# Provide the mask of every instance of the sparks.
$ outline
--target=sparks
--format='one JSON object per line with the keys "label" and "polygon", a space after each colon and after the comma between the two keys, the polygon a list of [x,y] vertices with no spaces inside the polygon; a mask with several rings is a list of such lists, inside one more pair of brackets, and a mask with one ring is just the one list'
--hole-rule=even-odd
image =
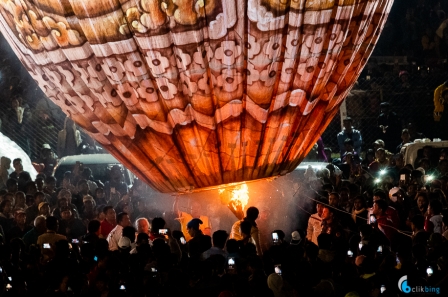
{"label": "sparks", "polygon": [[232,195],[231,196],[231,201],[235,201],[242,206],[242,208],[243,210],[248,203],[249,197],[249,195],[248,186],[244,183],[239,186],[237,186],[231,190]]}

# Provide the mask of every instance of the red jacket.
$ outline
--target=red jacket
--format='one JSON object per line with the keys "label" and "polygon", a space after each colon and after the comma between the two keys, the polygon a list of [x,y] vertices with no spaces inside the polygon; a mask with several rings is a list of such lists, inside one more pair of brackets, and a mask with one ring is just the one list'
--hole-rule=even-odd
{"label": "red jacket", "polygon": [[400,219],[398,213],[398,211],[394,208],[390,206],[389,205],[386,211],[386,215],[388,219],[392,221],[392,226],[396,228],[399,228],[400,224]]}
{"label": "red jacket", "polygon": [[386,214],[377,218],[378,227],[385,235],[389,240],[389,241],[393,241],[392,240],[395,235],[396,231],[393,227],[395,227],[393,224],[392,220]]}
{"label": "red jacket", "polygon": [[105,219],[101,224],[101,236],[102,234],[103,238],[107,238],[108,234],[114,229],[116,225],[114,225],[110,223]]}

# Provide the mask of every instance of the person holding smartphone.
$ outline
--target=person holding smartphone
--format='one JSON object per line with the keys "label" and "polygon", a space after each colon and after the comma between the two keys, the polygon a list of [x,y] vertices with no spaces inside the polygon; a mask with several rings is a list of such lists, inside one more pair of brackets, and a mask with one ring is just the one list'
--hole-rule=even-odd
{"label": "person holding smartphone", "polygon": [[[43,234],[38,237],[37,244],[41,248],[41,252],[44,257],[44,259],[48,259],[54,257],[54,253],[53,249],[56,242],[60,240],[67,240],[66,236],[57,233],[58,227],[59,227],[59,223],[57,218],[53,216],[49,216],[46,220],[46,225],[47,231]],[[43,248],[43,244],[49,244],[50,248]]]}

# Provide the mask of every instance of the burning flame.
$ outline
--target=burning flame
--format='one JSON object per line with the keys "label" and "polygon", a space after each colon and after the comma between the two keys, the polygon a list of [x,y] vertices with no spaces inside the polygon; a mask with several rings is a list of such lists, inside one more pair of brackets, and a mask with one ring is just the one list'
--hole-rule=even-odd
{"label": "burning flame", "polygon": [[[249,197],[249,195],[248,186],[244,183],[242,184],[234,187],[228,190],[231,192],[231,197],[230,201],[234,201],[236,205],[241,205],[241,206],[243,210],[248,203]],[[225,189],[219,189],[219,194],[221,194],[227,189],[223,188]]]}

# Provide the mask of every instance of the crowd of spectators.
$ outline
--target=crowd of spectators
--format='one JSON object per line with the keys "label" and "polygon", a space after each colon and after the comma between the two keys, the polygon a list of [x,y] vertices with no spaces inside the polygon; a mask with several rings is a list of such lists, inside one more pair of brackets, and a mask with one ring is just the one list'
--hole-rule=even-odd
{"label": "crowd of spectators", "polygon": [[[299,198],[309,201],[313,211],[297,209],[298,215],[309,217],[307,228],[299,228],[290,235],[280,230],[264,230],[257,225],[258,209],[250,206],[229,230],[213,230],[209,233],[201,231],[205,221],[195,215],[182,226],[175,220],[149,207],[138,180],[130,188],[122,181],[120,168],[112,168],[110,180],[104,183],[93,178],[88,168],[76,168],[65,174],[62,181],[57,181],[50,168],[33,179],[24,171],[18,158],[11,162],[15,170],[7,179],[2,176],[4,188],[0,190],[0,293],[5,296],[242,296],[400,296],[399,279],[408,276],[408,285],[433,289],[432,293],[443,295],[448,293],[448,154],[445,150],[437,154],[427,146],[414,164],[406,164],[400,151],[403,145],[424,137],[416,128],[414,123],[402,123],[387,104],[380,105],[379,87],[375,78],[384,78],[392,84],[389,93],[400,99],[399,94],[408,94],[414,87],[428,87],[422,84],[428,80],[428,68],[438,67],[447,58],[448,34],[447,8],[440,5],[440,1],[410,1],[397,1],[376,50],[376,55],[407,56],[412,69],[404,69],[397,65],[390,70],[372,62],[363,76],[367,90],[375,108],[366,107],[378,119],[374,135],[383,136],[373,143],[362,138],[363,129],[357,130],[351,118],[344,119],[344,129],[335,138],[341,155],[337,159],[327,150],[321,157],[329,163],[325,169],[307,175],[309,188],[298,193]],[[1,131],[15,141],[40,164],[47,164],[48,158],[56,159],[55,151],[59,157],[80,153],[80,148],[85,148],[87,153],[99,150],[89,139],[83,143],[78,130],[71,120],[67,119],[57,128],[48,108],[30,107],[14,96],[1,111]],[[267,232],[272,241],[259,243]],[[398,9],[407,13],[404,17],[394,15]],[[417,101],[419,96],[400,98]],[[384,73],[392,73],[390,81]]]}
{"label": "crowd of spectators", "polygon": [[62,111],[53,109],[46,99],[41,99],[35,102],[35,106],[31,106],[23,100],[22,96],[14,96],[6,101],[0,101],[0,132],[19,145],[34,162],[47,157],[43,156],[48,153],[47,149],[53,151],[56,158],[61,158],[68,155],[104,153],[103,149],[87,135],[83,135],[72,120],[64,115]]}
{"label": "crowd of spectators", "polygon": [[[265,230],[257,224],[260,214],[256,207],[235,210],[235,224],[227,230],[211,230],[203,227],[207,219],[194,210],[189,218],[185,213],[167,215],[149,207],[140,182],[136,180],[130,188],[124,183],[120,167],[112,167],[107,182],[95,180],[90,169],[76,164],[72,172],[66,172],[60,182],[50,175],[39,174],[34,181],[23,170],[20,159],[13,160],[14,169],[0,194],[0,258],[2,295],[11,296],[178,296],[400,296],[399,279],[407,275],[409,286],[429,288],[435,292],[448,292],[448,220],[446,192],[448,188],[448,162],[446,150],[437,154],[427,146],[413,164],[405,164],[402,154],[389,150],[384,140],[378,139],[366,153],[359,153],[351,137],[357,137],[355,142],[362,140],[348,118],[345,123],[344,150],[339,159],[333,159],[328,155],[328,164],[324,170],[305,172],[306,186],[298,192],[299,199],[308,201],[308,208],[297,208],[297,216],[309,216],[307,228],[298,228],[290,235],[284,233],[279,225],[277,230]],[[402,144],[412,141],[420,134],[406,130],[401,140]]]}

